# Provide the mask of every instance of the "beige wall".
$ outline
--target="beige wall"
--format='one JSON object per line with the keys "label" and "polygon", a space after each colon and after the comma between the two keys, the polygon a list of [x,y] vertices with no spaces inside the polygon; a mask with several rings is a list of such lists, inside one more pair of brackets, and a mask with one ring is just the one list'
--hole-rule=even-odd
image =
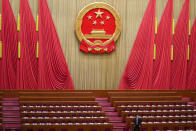
{"label": "beige wall", "polygon": [[[99,89],[104,90],[117,89],[127,61],[135,38],[146,7],[148,3],[148,0],[47,0],[57,30],[68,65],[72,77],[75,84],[75,89]],[[76,17],[79,11],[86,5],[96,1],[106,2],[113,6],[119,13],[122,23],[122,32],[120,38],[116,44],[116,49],[113,53],[109,54],[96,55],[90,54],[85,54],[79,50],[79,43],[75,35],[74,30],[74,26]],[[163,11],[167,0],[157,0],[156,17],[160,20]],[[174,18],[177,19],[184,0],[174,0]],[[190,8],[190,18],[192,23],[196,15],[196,0],[190,0],[191,5]],[[29,2],[35,17],[38,9],[38,0],[29,0]],[[16,17],[19,10],[19,0],[10,0]]]}

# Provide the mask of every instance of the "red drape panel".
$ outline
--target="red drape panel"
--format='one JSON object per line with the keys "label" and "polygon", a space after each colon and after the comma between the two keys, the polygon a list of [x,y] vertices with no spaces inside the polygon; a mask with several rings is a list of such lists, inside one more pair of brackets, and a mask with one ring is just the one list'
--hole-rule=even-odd
{"label": "red drape panel", "polygon": [[36,58],[36,46],[37,38],[36,29],[36,25],[30,8],[28,2],[28,0],[20,0],[20,31],[19,33],[21,45],[21,57],[18,61],[18,71],[17,69],[18,76],[17,80],[19,89],[37,89],[38,73],[38,61]]}
{"label": "red drape panel", "polygon": [[38,88],[41,89],[74,89],[73,83],[66,62],[60,43],[54,24],[47,4],[46,0],[39,0],[39,50],[39,69]]}
{"label": "red drape panel", "polygon": [[189,45],[190,43],[190,58],[187,65],[187,89],[196,89],[196,54],[195,56],[196,48],[196,19],[195,19],[191,32],[190,40]]}
{"label": "red drape panel", "polygon": [[172,32],[172,28],[173,10],[173,0],[168,0],[167,4],[161,19],[160,23],[158,27],[158,31],[156,37],[155,35],[156,53],[156,58],[153,63],[153,89],[169,89],[170,81],[170,75],[171,57],[171,50]]}
{"label": "red drape panel", "polygon": [[0,71],[0,89],[16,89],[16,83],[17,65],[17,53],[18,55],[17,44],[18,40],[17,35],[17,25],[14,16],[9,0],[2,0],[2,30],[1,34],[3,47],[2,52],[3,50],[2,56],[3,56],[1,60],[0,58],[0,66],[1,64]]}
{"label": "red drape panel", "polygon": [[135,41],[124,73],[121,80],[119,87],[119,89],[151,89],[152,87],[152,79],[153,59],[153,50],[155,31],[155,11],[156,1],[154,0],[150,0],[147,8],[145,13],[138,33]]}
{"label": "red drape panel", "polygon": [[187,62],[187,48],[188,42],[189,18],[189,8],[190,0],[185,0],[183,7],[178,20],[175,30],[175,34],[173,38],[174,52],[173,57],[174,55],[174,59],[171,64],[171,79],[170,88],[173,89],[185,89],[186,80]]}

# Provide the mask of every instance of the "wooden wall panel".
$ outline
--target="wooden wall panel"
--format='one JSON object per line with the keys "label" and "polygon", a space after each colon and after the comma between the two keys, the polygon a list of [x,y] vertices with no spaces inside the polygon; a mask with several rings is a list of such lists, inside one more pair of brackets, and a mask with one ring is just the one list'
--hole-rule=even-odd
{"label": "wooden wall panel", "polygon": [[[134,41],[141,21],[147,5],[149,0],[47,0],[59,36],[67,63],[75,85],[75,88],[81,90],[112,90],[117,89],[122,75],[124,71]],[[79,43],[76,37],[74,30],[76,16],[83,7],[93,2],[99,2],[99,1],[108,3],[114,7],[119,13],[122,23],[122,32],[120,38],[116,44],[116,49],[113,53],[109,54],[96,55],[90,54],[85,54],[79,50]],[[157,0],[156,16],[159,22],[167,0]],[[174,0],[174,18],[177,20],[179,14],[184,0]],[[196,0],[191,0],[190,12],[190,16],[192,23],[196,15]],[[29,0],[29,2],[33,12],[35,18],[38,11],[38,0]],[[19,0],[10,0],[16,17],[19,10]]]}

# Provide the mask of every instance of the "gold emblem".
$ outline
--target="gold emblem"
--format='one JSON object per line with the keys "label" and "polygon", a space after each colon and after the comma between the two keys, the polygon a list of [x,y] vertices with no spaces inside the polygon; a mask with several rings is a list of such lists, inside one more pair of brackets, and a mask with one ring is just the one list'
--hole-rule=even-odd
{"label": "gold emblem", "polygon": [[97,2],[87,6],[83,9],[80,12],[76,19],[76,23],[75,28],[76,34],[81,43],[80,49],[85,52],[98,53],[109,53],[115,49],[115,43],[114,43],[118,38],[120,34],[121,30],[121,25],[120,18],[118,14],[115,10],[114,8],[107,4],[105,3]]}

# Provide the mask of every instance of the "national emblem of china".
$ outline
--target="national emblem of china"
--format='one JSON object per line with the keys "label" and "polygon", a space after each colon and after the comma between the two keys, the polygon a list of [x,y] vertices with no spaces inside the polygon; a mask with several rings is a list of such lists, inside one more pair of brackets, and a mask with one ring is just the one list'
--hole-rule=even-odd
{"label": "national emblem of china", "polygon": [[121,30],[121,25],[120,18],[118,14],[113,7],[105,3],[94,3],[87,6],[83,9],[82,9],[77,17],[75,31],[76,29],[76,34],[81,43],[80,46],[80,50],[81,50],[87,53],[108,53],[112,52],[115,48],[115,42],[118,38],[120,34]]}

